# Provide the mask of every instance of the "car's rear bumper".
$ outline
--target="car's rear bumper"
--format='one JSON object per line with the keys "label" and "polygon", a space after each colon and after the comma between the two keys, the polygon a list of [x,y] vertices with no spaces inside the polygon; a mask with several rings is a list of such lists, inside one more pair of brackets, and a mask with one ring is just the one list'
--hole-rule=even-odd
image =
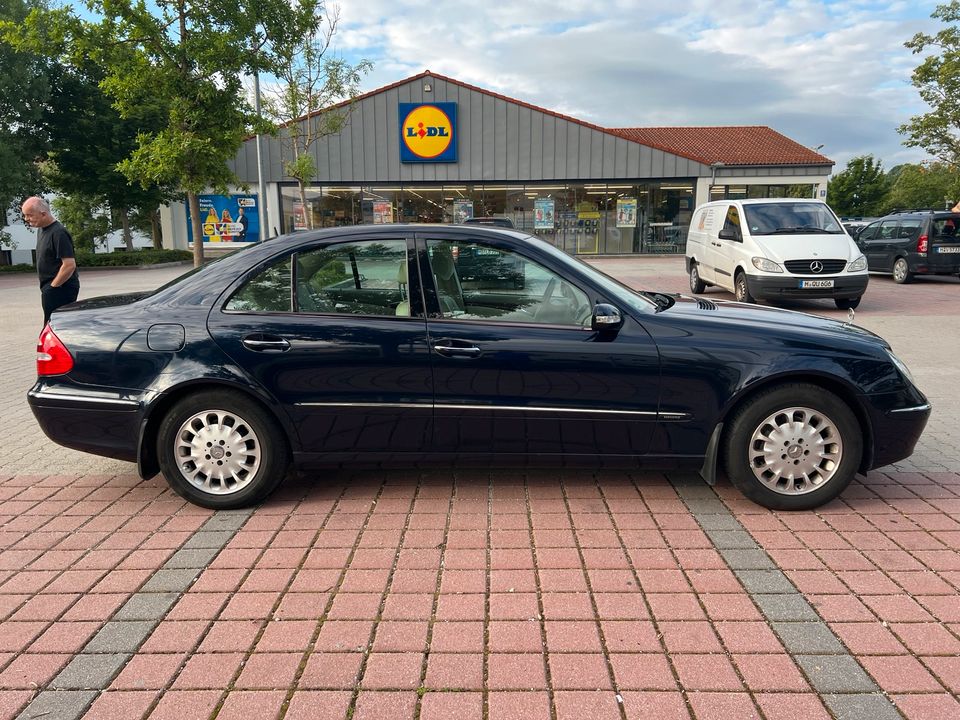
{"label": "car's rear bumper", "polygon": [[[868,284],[868,275],[864,273],[853,275],[837,275],[820,278],[790,276],[780,277],[747,275],[748,290],[754,298],[763,300],[817,298],[854,299],[864,294]],[[833,288],[801,288],[801,282],[807,280],[833,280]]]}

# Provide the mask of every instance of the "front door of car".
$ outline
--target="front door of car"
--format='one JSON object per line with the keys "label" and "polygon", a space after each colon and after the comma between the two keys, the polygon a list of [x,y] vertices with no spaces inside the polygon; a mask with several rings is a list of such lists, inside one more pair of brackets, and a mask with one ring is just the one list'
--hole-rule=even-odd
{"label": "front door of car", "polygon": [[858,238],[858,243],[868,260],[868,267],[875,271],[890,271],[892,267],[891,253],[897,232],[898,220],[887,220],[868,225]]}
{"label": "front door of car", "polygon": [[[716,284],[730,291],[734,291],[734,273],[737,261],[743,241],[742,227],[740,215],[736,206],[731,204],[726,211],[717,233],[711,236],[712,264],[714,268]],[[728,237],[720,237],[721,232]]]}
{"label": "front door of car", "polygon": [[419,254],[428,314],[428,338],[433,358],[435,411],[434,450],[464,455],[529,454],[540,456],[642,454],[647,451],[655,424],[659,398],[659,359],[656,347],[643,328],[629,319],[619,333],[598,333],[589,329],[596,296],[587,286],[550,267],[550,262],[486,238],[446,238],[439,232],[425,237]]}
{"label": "front door of car", "polygon": [[413,242],[399,233],[395,238],[372,240],[333,240],[286,256],[250,276],[209,318],[209,331],[223,350],[282,406],[296,426],[304,453],[361,454],[379,451],[394,453],[421,451],[430,441],[432,411],[432,381],[425,323],[417,273],[408,273],[408,254],[413,254]]}

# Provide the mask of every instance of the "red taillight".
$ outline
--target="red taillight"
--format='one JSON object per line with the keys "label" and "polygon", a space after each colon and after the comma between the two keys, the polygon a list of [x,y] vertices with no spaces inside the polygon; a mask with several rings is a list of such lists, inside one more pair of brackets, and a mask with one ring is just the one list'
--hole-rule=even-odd
{"label": "red taillight", "polygon": [[918,239],[916,251],[918,252],[925,253],[928,249],[928,235],[921,235]]}
{"label": "red taillight", "polygon": [[45,376],[65,374],[72,370],[74,363],[73,359],[66,347],[54,333],[48,324],[42,331],[37,344],[37,376]]}

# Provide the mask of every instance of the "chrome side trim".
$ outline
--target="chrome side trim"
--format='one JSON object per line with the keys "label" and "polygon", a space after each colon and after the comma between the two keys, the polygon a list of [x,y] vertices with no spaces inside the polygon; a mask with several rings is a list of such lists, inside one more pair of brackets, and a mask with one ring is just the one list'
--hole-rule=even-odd
{"label": "chrome side trim", "polygon": [[389,408],[431,408],[449,410],[470,410],[547,413],[592,414],[634,416],[652,418],[658,418],[663,421],[674,422],[686,421],[691,419],[691,415],[687,413],[659,413],[652,411],[641,411],[609,410],[586,408],[562,408],[531,406],[504,406],[457,404],[439,404],[432,406],[426,403],[339,403],[305,402],[296,404],[297,406],[318,407],[354,407],[359,408],[366,407]]}
{"label": "chrome side trim", "polygon": [[891,414],[897,413],[918,412],[925,412],[931,410],[931,404],[927,403],[922,405],[906,408],[895,409],[888,412]]}
{"label": "chrome side trim", "polygon": [[83,403],[98,404],[115,405],[127,407],[139,407],[140,402],[133,400],[116,399],[66,394],[37,392],[29,394],[33,399],[44,401],[62,401]]}

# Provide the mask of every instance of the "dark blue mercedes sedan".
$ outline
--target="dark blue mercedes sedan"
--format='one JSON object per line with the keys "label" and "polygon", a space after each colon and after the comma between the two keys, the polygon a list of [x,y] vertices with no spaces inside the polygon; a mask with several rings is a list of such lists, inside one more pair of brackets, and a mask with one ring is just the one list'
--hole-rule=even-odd
{"label": "dark blue mercedes sedan", "polygon": [[[187,274],[150,294],[94,298],[56,312],[38,344],[38,380],[28,399],[46,435],[63,446],[136,462],[143,478],[162,472],[173,489],[192,502],[215,509],[246,506],[261,500],[276,487],[292,464],[322,466],[448,462],[510,466],[577,465],[696,469],[710,484],[721,471],[750,499],[770,508],[805,509],[824,504],[844,490],[855,474],[910,456],[930,414],[930,405],[884,340],[854,325],[773,308],[633,290],[524,232],[479,227],[386,225],[298,233],[249,247]],[[469,273],[458,265],[470,257]]]}

